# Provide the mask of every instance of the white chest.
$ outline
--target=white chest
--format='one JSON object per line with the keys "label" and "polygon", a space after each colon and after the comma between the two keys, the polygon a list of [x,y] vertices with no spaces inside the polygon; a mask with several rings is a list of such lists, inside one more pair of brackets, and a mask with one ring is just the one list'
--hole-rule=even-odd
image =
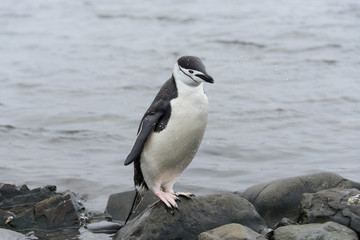
{"label": "white chest", "polygon": [[208,110],[208,101],[206,95],[202,93],[202,94],[191,95],[187,96],[181,96],[171,101],[171,106],[172,110],[168,125],[169,129],[168,130],[173,134],[183,135],[184,133],[188,137],[192,136],[197,137],[199,131],[205,130],[207,122]]}
{"label": "white chest", "polygon": [[179,96],[171,101],[171,116],[165,129],[158,133],[152,133],[145,146],[142,153],[142,166],[144,166],[144,171],[150,171],[154,173],[159,172],[163,172],[169,170],[173,171],[175,175],[180,174],[187,167],[194,157],[199,147],[204,134],[207,122],[208,112],[208,100],[201,88],[201,91],[184,94],[179,93]]}

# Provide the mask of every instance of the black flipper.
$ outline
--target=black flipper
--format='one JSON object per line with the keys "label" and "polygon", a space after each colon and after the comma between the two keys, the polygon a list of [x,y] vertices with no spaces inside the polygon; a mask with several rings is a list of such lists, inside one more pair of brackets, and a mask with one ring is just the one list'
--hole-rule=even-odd
{"label": "black flipper", "polygon": [[157,125],[158,121],[163,114],[163,112],[154,112],[156,113],[152,114],[145,115],[142,121],[140,126],[138,135],[132,148],[124,163],[124,165],[128,165],[133,162],[137,159],[139,158],[148,137],[156,125]]}
{"label": "black flipper", "polygon": [[143,197],[138,191],[139,190],[135,190],[135,196],[132,204],[131,209],[125,221],[124,225],[126,225],[126,224],[130,218],[133,213],[135,212]]}
{"label": "black flipper", "polygon": [[124,165],[128,165],[134,162],[134,181],[136,189],[135,197],[132,205],[131,210],[125,222],[126,223],[129,219],[131,215],[136,209],[143,197],[145,191],[149,190],[142,173],[140,160],[140,156],[148,138],[152,132],[158,133],[165,129],[170,118],[171,114],[171,106],[170,101],[173,99],[178,97],[176,84],[173,75],[169,80],[165,82],[149,108],[146,112],[142,119],[138,130],[137,137],[133,146],[131,150],[124,163]]}
{"label": "black flipper", "polygon": [[165,82],[149,108],[143,117],[138,130],[138,134],[134,144],[131,150],[124,163],[124,165],[128,165],[133,162],[137,162],[140,158],[140,156],[147,139],[152,131],[156,132],[160,132],[165,129],[169,120],[171,114],[171,110],[170,101],[178,96],[177,91],[175,80],[172,76],[169,80]]}

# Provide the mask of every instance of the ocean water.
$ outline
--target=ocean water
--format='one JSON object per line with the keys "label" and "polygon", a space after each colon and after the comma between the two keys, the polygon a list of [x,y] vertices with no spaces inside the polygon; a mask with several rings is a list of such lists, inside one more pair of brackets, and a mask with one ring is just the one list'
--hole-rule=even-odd
{"label": "ocean water", "polygon": [[[335,172],[354,181],[360,181],[360,4],[357,0],[286,1],[282,0],[256,1],[207,1],[203,0],[171,2],[160,0],[149,1],[43,0],[22,1],[0,0],[0,181],[33,186],[56,185],[59,191],[70,189],[85,198],[85,205],[89,210],[104,211],[109,194],[133,189],[133,167],[122,165],[134,141],[139,121],[162,84],[169,78],[175,61],[182,55],[196,55],[203,59],[208,71],[215,80],[215,85],[204,85],[209,101],[209,117],[207,129],[201,146],[194,160],[177,182],[174,189],[191,191],[198,195],[224,191],[242,191],[251,185],[284,177],[289,177],[326,171]],[[79,235],[79,239],[92,239],[86,231]]]}

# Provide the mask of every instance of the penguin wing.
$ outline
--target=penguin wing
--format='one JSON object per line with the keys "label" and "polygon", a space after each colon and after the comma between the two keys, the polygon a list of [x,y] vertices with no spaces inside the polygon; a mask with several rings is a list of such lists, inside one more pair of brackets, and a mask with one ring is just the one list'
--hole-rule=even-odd
{"label": "penguin wing", "polygon": [[133,146],[131,150],[124,163],[125,166],[139,159],[140,155],[147,140],[150,134],[159,121],[164,112],[160,111],[159,112],[155,112],[151,113],[145,115],[141,123],[139,128],[137,137]]}

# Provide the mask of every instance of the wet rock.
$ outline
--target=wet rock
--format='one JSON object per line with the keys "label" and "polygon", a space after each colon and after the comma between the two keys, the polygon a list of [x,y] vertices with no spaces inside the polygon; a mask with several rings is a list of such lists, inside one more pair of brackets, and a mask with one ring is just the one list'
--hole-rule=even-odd
{"label": "wet rock", "polygon": [[75,197],[72,193],[68,193],[64,195],[57,195],[43,201],[35,205],[34,209],[35,217],[39,229],[60,229],[68,227],[78,227],[80,223],[79,218],[79,212],[76,204],[75,203]]}
{"label": "wet rock", "polygon": [[13,197],[19,195],[28,193],[30,191],[25,185],[25,188],[23,184],[23,186],[19,188],[19,187],[15,185],[9,184],[3,183],[5,184],[0,184],[0,201],[3,201],[4,199]]}
{"label": "wet rock", "polygon": [[[129,191],[110,195],[109,199],[108,200],[105,212],[112,220],[125,221],[129,213],[134,199],[135,193],[134,189],[133,191]],[[143,211],[150,205],[154,203],[159,200],[149,191],[147,192],[146,192],[142,201],[135,212],[130,218],[130,220],[137,216],[138,215]]]}
{"label": "wet rock", "polygon": [[86,228],[87,229],[92,232],[95,233],[116,233],[123,225],[118,223],[106,221],[99,221],[101,222],[92,223],[87,225]]}
{"label": "wet rock", "polygon": [[14,231],[6,229],[1,229],[0,227],[0,232],[1,240],[24,240],[29,238],[26,238],[26,236],[20,233],[18,233]]}
{"label": "wet rock", "polygon": [[31,190],[25,185],[19,187],[15,185],[7,184],[0,184],[0,209],[4,210],[11,209],[11,212],[17,214],[25,211],[29,209],[36,203],[46,199],[56,194],[56,187],[51,185]]}
{"label": "wet rock", "polygon": [[322,224],[318,223],[309,224],[301,225],[294,225],[284,226],[279,228],[275,230],[273,235],[272,240],[304,240],[308,239],[335,240],[358,240],[357,234],[352,230],[344,226],[334,222],[327,222]]}
{"label": "wet rock", "polygon": [[300,223],[316,223],[328,221],[333,221],[348,227],[360,234],[360,190],[356,189],[349,189],[335,188],[331,189],[322,191],[315,193],[308,193],[304,194],[301,203],[301,214],[299,220]]}
{"label": "wet rock", "polygon": [[76,196],[72,193],[56,193],[56,186],[47,186],[30,190],[26,185],[18,186],[7,184],[0,184],[0,217],[3,221],[0,222],[0,227],[18,231],[22,231],[26,229],[39,230],[53,230],[71,227],[78,228],[80,211]]}
{"label": "wet rock", "polygon": [[262,216],[269,226],[273,226],[283,218],[285,217],[296,221],[300,213],[300,204],[303,193],[312,193],[336,187],[349,188],[360,188],[360,184],[346,179],[337,174],[325,172],[324,173],[281,179],[256,185],[249,188],[243,193],[240,195],[253,204],[260,215]]}
{"label": "wet rock", "polygon": [[0,223],[7,223],[13,219],[15,215],[15,214],[9,211],[5,211],[0,209]]}
{"label": "wet rock", "polygon": [[240,224],[233,223],[231,224],[227,224],[200,234],[198,236],[195,240],[266,240],[266,238],[260,234],[247,227]]}
{"label": "wet rock", "polygon": [[218,194],[196,197],[189,200],[184,198],[178,203],[180,211],[169,211],[162,202],[155,203],[131,221],[116,234],[114,239],[120,240],[133,239],[192,239],[201,233],[229,223],[239,223],[257,232],[267,228],[266,224],[256,211],[254,207],[246,200],[235,194],[229,193]]}
{"label": "wet rock", "polygon": [[78,211],[73,202],[69,193],[65,195],[55,195],[36,204],[32,208],[25,212],[16,216],[10,224],[10,226],[16,229],[33,229],[52,230],[64,228],[69,227],[78,227],[80,222],[79,221],[79,216]]}

